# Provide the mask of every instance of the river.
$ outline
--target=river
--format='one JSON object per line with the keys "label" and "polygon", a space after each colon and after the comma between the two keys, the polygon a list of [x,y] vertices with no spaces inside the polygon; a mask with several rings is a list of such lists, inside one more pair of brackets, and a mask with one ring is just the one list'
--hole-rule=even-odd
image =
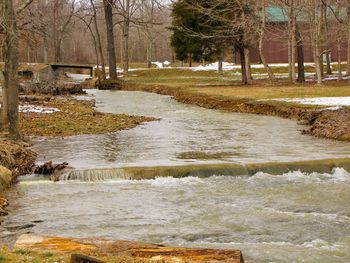
{"label": "river", "polygon": [[[338,167],[331,173],[310,173],[292,172],[275,176],[259,172],[253,176],[221,176],[217,174],[209,178],[159,178],[152,180],[102,180],[91,182],[65,181],[54,183],[44,179],[32,178],[20,181],[8,194],[11,203],[10,212],[0,229],[4,240],[12,240],[19,234],[28,232],[45,235],[83,237],[95,236],[116,239],[124,239],[178,246],[242,249],[246,262],[350,262],[350,174]],[[36,139],[34,149],[40,153],[39,160],[68,161],[77,169],[107,168],[129,166],[146,166],[228,162],[241,163],[307,160],[350,156],[350,144],[301,135],[300,131],[303,127],[292,121],[273,117],[221,112],[178,103],[166,96],[139,92],[114,92],[93,90],[88,92],[95,97],[98,109],[105,112],[124,113],[160,117],[160,121],[148,123],[130,130],[105,135],[77,136],[61,139],[50,138]],[[21,226],[32,224],[21,230],[16,230],[16,226]]]}

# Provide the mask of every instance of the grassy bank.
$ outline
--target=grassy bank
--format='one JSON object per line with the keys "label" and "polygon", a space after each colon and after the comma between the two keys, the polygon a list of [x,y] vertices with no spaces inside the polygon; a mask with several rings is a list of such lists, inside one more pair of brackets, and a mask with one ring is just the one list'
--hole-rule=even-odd
{"label": "grassy bank", "polygon": [[61,111],[48,114],[29,112],[31,113],[21,113],[20,128],[24,135],[35,136],[67,136],[87,134],[98,134],[114,132],[135,127],[144,122],[157,120],[155,118],[139,116],[133,116],[122,114],[118,114],[102,113],[95,110],[93,101],[82,101],[67,97],[57,97],[47,101],[32,102],[29,104],[49,108],[59,109]]}
{"label": "grassy bank", "polygon": [[298,98],[321,97],[327,97],[350,96],[350,88],[349,81],[326,81],[323,86],[318,86],[313,83],[308,82],[303,84],[290,84],[286,79],[278,79],[272,82],[268,80],[254,80],[248,85],[242,86],[240,82],[240,76],[231,71],[226,71],[222,76],[214,71],[193,71],[186,69],[153,69],[131,72],[127,79],[129,84],[146,85],[159,85],[176,88],[182,91],[186,91],[192,93],[197,93],[206,95],[221,96],[232,98],[246,98],[255,100],[281,98]]}

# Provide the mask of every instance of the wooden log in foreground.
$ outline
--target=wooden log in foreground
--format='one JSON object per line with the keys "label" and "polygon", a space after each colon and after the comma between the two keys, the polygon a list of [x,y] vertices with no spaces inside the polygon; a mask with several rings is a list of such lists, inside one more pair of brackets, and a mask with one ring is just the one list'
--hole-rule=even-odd
{"label": "wooden log in foreground", "polygon": [[153,244],[148,244],[136,242],[122,241],[115,241],[92,238],[81,239],[54,237],[37,236],[35,235],[26,234],[19,237],[15,245],[15,249],[23,249],[41,251],[90,254],[91,252],[95,255],[100,253],[115,256],[126,256],[143,259],[160,260],[167,263],[176,262],[182,262],[195,263],[200,262],[207,263],[212,262],[243,263],[244,261],[241,251],[237,250],[204,249],[196,248],[175,248],[165,247],[161,245]]}

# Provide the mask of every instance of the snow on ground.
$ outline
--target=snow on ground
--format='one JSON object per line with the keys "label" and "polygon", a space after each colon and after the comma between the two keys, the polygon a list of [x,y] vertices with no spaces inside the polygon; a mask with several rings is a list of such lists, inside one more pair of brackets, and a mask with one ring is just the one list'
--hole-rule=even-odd
{"label": "snow on ground", "polygon": [[283,98],[279,99],[275,99],[273,100],[280,101],[291,102],[303,104],[312,105],[331,106],[335,107],[346,106],[350,106],[350,97],[322,97],[318,98],[309,98],[285,99]]}
{"label": "snow on ground", "polygon": [[56,108],[52,108],[40,106],[38,106],[26,104],[27,105],[20,105],[19,107],[19,111],[25,113],[36,113],[49,114],[57,112],[60,112],[60,110]]}
{"label": "snow on ground", "polygon": [[[188,69],[190,69],[194,71],[208,71],[217,70],[219,62],[215,62],[215,63],[208,64],[203,66],[204,65],[202,65],[195,67],[190,68],[186,67]],[[223,62],[223,70],[225,71],[236,70],[241,69],[241,65],[227,62]],[[270,67],[288,67],[288,64],[284,63],[278,63],[274,64],[269,64]],[[252,64],[251,67],[255,69],[259,69],[264,68],[264,65],[262,64]],[[305,65],[310,66],[314,66],[314,64],[312,63],[305,63]]]}
{"label": "snow on ground", "polygon": [[164,64],[161,62],[156,61],[151,63],[156,66],[158,68],[164,68]]}

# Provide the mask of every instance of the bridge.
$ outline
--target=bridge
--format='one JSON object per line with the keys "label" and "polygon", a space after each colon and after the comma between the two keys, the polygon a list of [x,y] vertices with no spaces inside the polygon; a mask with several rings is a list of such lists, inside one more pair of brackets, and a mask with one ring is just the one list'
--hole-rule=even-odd
{"label": "bridge", "polygon": [[56,71],[60,69],[70,68],[71,69],[86,69],[90,70],[90,76],[93,77],[94,77],[94,69],[95,65],[93,64],[84,64],[66,63],[60,63],[56,62],[54,63],[49,63],[49,64],[53,71]]}

